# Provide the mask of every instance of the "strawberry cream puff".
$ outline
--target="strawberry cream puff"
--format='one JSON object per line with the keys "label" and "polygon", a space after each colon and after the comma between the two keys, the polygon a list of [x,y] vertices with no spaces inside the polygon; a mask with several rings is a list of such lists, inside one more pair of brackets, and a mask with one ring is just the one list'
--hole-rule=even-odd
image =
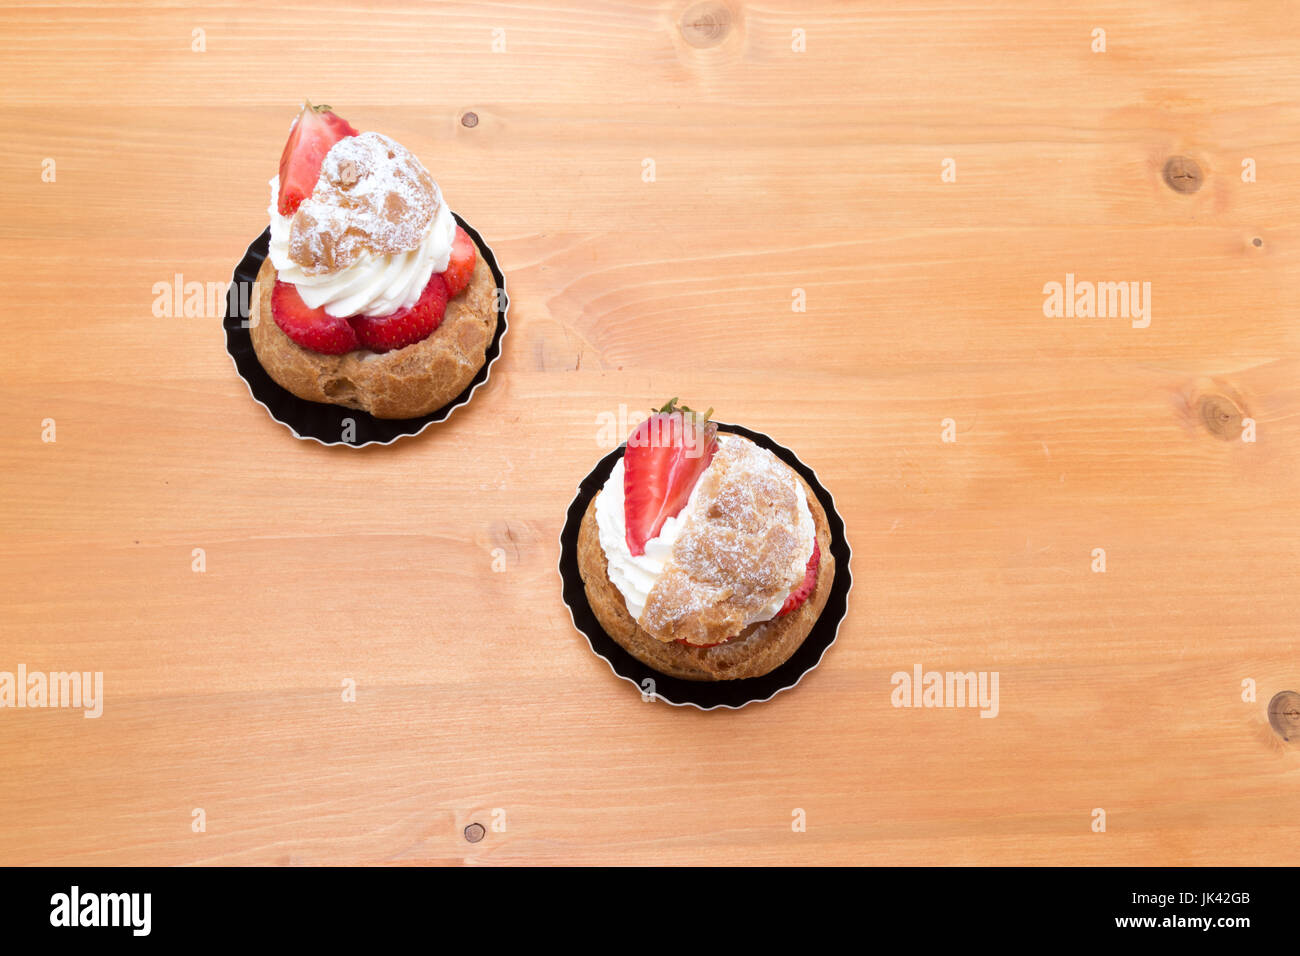
{"label": "strawberry cream puff", "polygon": [[825,605],[835,573],[827,515],[813,492],[797,473],[768,450],[737,434],[719,433],[716,424],[673,400],[637,427],[627,441],[625,453],[583,515],[578,538],[578,562],[590,606],[605,631],[636,658],[663,674],[690,680],[718,680],[755,677],[769,673],[790,658],[807,637]]}
{"label": "strawberry cream puff", "polygon": [[300,398],[362,410],[383,419],[416,418],[441,407],[461,393],[481,368],[497,325],[497,294],[491,269],[469,235],[458,225],[432,176],[412,153],[379,132],[359,132],[327,108],[306,104],[292,125],[271,189],[269,254],[261,267],[250,317],[252,343],[260,363],[278,384]]}

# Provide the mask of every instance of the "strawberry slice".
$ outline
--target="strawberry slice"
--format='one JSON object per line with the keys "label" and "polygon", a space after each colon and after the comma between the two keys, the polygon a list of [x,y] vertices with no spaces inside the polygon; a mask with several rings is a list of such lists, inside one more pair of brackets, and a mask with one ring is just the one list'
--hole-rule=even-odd
{"label": "strawberry slice", "polygon": [[432,275],[418,300],[412,305],[385,316],[357,315],[348,320],[362,346],[379,353],[401,348],[423,340],[435,330],[443,319],[448,299],[447,285],[440,275]]}
{"label": "strawberry slice", "polygon": [[328,106],[315,106],[305,101],[302,109],[293,123],[280,160],[279,171],[279,192],[277,208],[280,214],[286,216],[293,214],[304,199],[312,194],[318,179],[323,161],[330,148],[341,139],[358,135],[358,131],[347,122],[333,113]]}
{"label": "strawberry slice", "polygon": [[454,296],[467,287],[473,272],[477,256],[474,243],[462,227],[458,224],[448,266],[442,275],[448,287],[449,295]]}
{"label": "strawberry slice", "polygon": [[805,579],[789,596],[775,617],[779,618],[794,611],[805,602],[815,588],[817,574],[820,558],[819,544],[814,538],[814,549],[806,567]]}
{"label": "strawberry slice", "polygon": [[276,324],[289,338],[302,347],[321,353],[333,355],[341,354],[360,348],[358,337],[347,319],[331,316],[323,308],[311,309],[302,299],[296,287],[290,283],[277,280],[272,291],[272,315]]}
{"label": "strawberry slice", "polygon": [[657,536],[668,518],[677,515],[687,502],[698,480],[708,466],[717,450],[717,426],[707,422],[711,409],[702,416],[685,406],[677,407],[675,397],[638,426],[628,439],[624,459],[625,536],[631,555],[644,555],[646,542]]}

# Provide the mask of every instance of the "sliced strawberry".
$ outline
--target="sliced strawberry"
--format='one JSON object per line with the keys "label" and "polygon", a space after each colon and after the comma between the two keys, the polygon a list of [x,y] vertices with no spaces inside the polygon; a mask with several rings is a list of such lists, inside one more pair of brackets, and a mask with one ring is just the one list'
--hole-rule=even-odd
{"label": "sliced strawberry", "polygon": [[474,243],[465,231],[458,224],[448,266],[442,274],[451,296],[455,296],[468,285],[475,266],[477,256]]}
{"label": "sliced strawberry", "polygon": [[348,320],[363,346],[376,352],[386,352],[422,341],[436,329],[443,319],[448,299],[447,286],[440,275],[432,275],[419,299],[412,305],[385,316],[357,315]]}
{"label": "sliced strawberry", "polygon": [[782,607],[775,616],[779,618],[794,611],[805,602],[815,588],[817,574],[820,558],[819,544],[814,538],[814,549],[806,567],[805,579],[788,597]]}
{"label": "sliced strawberry", "polygon": [[360,348],[360,343],[348,319],[331,316],[322,308],[312,309],[306,305],[295,286],[290,283],[277,280],[272,292],[272,316],[278,327],[294,342],[305,348],[325,354],[341,354]]}
{"label": "sliced strawberry", "polygon": [[631,555],[644,555],[646,542],[657,536],[668,518],[677,515],[687,502],[699,478],[708,466],[717,449],[717,426],[707,422],[708,414],[700,416],[685,406],[677,407],[674,398],[639,426],[628,439],[624,459],[625,536]]}
{"label": "sliced strawberry", "polygon": [[324,158],[332,146],[343,138],[358,135],[358,131],[347,122],[330,111],[328,106],[313,106],[310,102],[305,102],[291,129],[280,160],[278,212],[286,216],[295,212],[303,200],[311,195],[316,185]]}

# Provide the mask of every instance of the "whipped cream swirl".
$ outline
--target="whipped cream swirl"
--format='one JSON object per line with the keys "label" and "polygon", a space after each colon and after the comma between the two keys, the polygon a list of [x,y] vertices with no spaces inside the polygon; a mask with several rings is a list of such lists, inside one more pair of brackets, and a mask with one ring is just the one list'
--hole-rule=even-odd
{"label": "whipped cream swirl", "polygon": [[445,271],[449,263],[456,230],[455,218],[436,187],[438,211],[420,245],[412,250],[390,255],[363,254],[361,258],[342,269],[326,274],[309,274],[289,256],[289,241],[293,216],[281,216],[278,211],[279,175],[270,180],[271,196],[269,210],[271,232],[269,254],[280,280],[293,283],[308,308],[323,308],[331,316],[346,317],[363,314],[381,316],[414,305],[433,274]]}

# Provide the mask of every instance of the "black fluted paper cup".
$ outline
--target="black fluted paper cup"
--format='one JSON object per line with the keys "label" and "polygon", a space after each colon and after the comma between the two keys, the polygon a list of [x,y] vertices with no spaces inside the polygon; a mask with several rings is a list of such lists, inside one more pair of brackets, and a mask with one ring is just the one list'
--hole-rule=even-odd
{"label": "black fluted paper cup", "polygon": [[665,675],[634,657],[604,631],[588,602],[578,563],[579,528],[590,502],[601,489],[626,448],[624,444],[604,457],[580,483],[578,492],[569,507],[560,539],[559,571],[565,600],[576,628],[585,636],[595,654],[605,660],[615,675],[631,683],[641,693],[678,706],[692,706],[704,710],[719,708],[739,709],[751,703],[762,702],[797,685],[805,675],[817,667],[836,638],[847,609],[852,583],[850,568],[851,550],[846,539],[844,524],[835,507],[832,495],[820,482],[814,471],[789,450],[765,435],[739,426],[716,422],[720,432],[737,434],[772,452],[806,481],[825,511],[831,539],[830,550],[835,560],[835,574],[826,604],[806,639],[788,660],[768,674],[752,678],[712,681],[691,681]]}
{"label": "black fluted paper cup", "polygon": [[[252,344],[247,311],[256,277],[268,253],[270,233],[269,227],[251,243],[235,270],[223,318],[227,349],[238,373],[245,382],[253,398],[266,409],[273,419],[286,427],[298,438],[323,444],[362,447],[372,444],[389,444],[401,438],[419,434],[432,424],[443,421],[457,408],[468,403],[477,389],[488,381],[494,363],[500,355],[507,326],[508,299],[504,276],[492,251],[477,232],[458,215],[453,214],[456,221],[474,241],[490,268],[496,284],[498,313],[495,333],[486,351],[484,364],[464,390],[447,404],[423,416],[407,419],[379,419],[364,411],[301,399],[277,384],[260,364]],[[352,441],[343,440],[344,435],[351,435]]]}

